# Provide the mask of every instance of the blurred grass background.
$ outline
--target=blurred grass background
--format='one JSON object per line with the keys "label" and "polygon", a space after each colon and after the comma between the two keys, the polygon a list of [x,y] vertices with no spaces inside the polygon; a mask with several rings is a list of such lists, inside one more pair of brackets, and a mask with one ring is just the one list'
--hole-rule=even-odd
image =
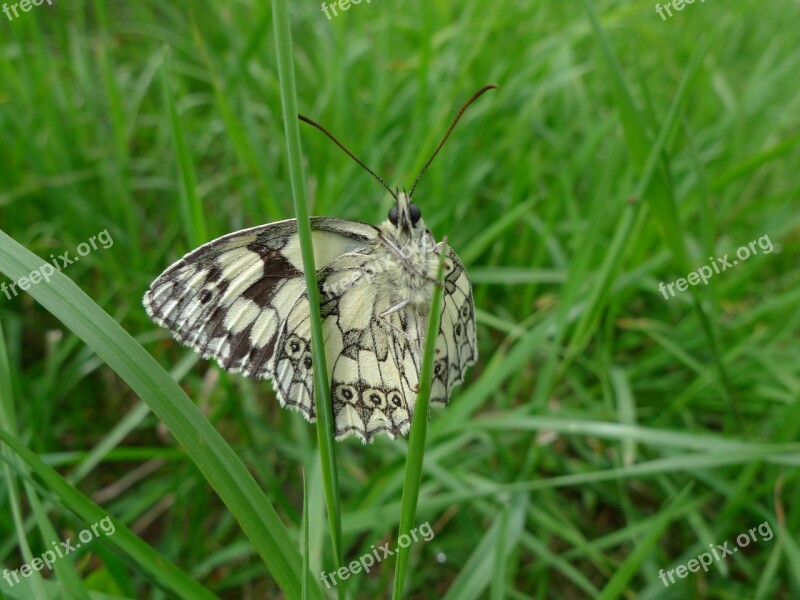
{"label": "blurred grass background", "polygon": [[[800,75],[797,4],[788,0],[693,3],[663,22],[650,2],[373,2],[354,5],[329,21],[317,2],[291,5],[299,108],[326,127],[394,186],[410,185],[460,104],[483,83],[501,86],[471,107],[414,195],[431,230],[460,253],[474,282],[481,359],[429,428],[417,522],[429,521],[436,537],[413,546],[405,594],[411,598],[791,598],[800,596],[800,513],[795,506],[800,458],[800,263]],[[179,346],[147,319],[140,298],[157,274],[197,244],[230,231],[292,216],[270,3],[193,1],[183,4],[53,0],[10,21],[0,13],[0,229],[44,259],[69,251],[106,228],[115,244],[90,254],[64,272],[168,369],[248,467],[300,547],[304,468],[308,474],[311,577],[333,569],[314,430],[298,414],[280,410],[268,383],[228,375]],[[7,376],[0,378],[5,429],[169,561],[221,598],[273,598],[282,594],[236,521],[164,426],[105,363],[28,294],[0,298]],[[382,439],[367,447],[353,440],[337,445],[346,561],[396,539],[407,442]],[[51,486],[27,475],[7,451],[0,485],[0,567],[13,569],[89,524],[69,510]],[[311,213],[380,223],[391,205],[389,195],[319,132],[301,128]],[[142,564],[100,540],[73,556],[79,584],[93,598],[173,598]],[[667,301],[657,288],[766,234],[775,246]],[[665,588],[658,575],[766,521],[775,534]],[[389,558],[370,574],[352,575],[346,589],[352,598],[389,598],[394,564]],[[21,594],[0,579],[0,592]],[[48,504],[37,507],[31,485]]]}

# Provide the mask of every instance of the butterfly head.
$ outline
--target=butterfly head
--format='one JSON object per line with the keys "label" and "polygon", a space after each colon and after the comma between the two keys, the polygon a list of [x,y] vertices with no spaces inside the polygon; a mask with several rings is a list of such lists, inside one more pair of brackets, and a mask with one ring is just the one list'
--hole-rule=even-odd
{"label": "butterfly head", "polygon": [[388,218],[391,224],[409,234],[422,223],[421,216],[421,211],[417,205],[411,203],[408,195],[404,192],[400,192],[397,196],[397,202],[389,211]]}

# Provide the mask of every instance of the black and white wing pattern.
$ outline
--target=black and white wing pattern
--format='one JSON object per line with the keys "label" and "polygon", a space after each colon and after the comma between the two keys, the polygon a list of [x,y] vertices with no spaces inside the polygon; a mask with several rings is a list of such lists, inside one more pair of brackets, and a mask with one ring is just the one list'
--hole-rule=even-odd
{"label": "black and white wing pattern", "polygon": [[[295,220],[289,220],[236,232],[214,240],[183,257],[157,278],[143,299],[148,314],[157,324],[170,330],[176,340],[198,352],[203,358],[213,358],[227,371],[272,381],[281,406],[301,411],[308,421],[315,421],[308,304]],[[389,252],[378,239],[379,229],[369,224],[330,218],[312,218],[313,241],[321,295],[321,309],[337,440],[352,434],[369,443],[378,432],[393,436],[407,434],[417,393],[422,348],[427,316],[410,309],[388,312],[404,294],[385,264]],[[474,309],[469,281],[458,257],[450,250],[437,352],[432,402],[445,404],[453,386],[461,381],[465,371],[476,359]]]}
{"label": "black and white wing pattern", "polygon": [[[328,286],[329,294],[321,306],[326,345],[326,355],[330,369],[335,423],[337,435],[355,434],[367,443],[380,431],[392,437],[408,433],[416,399],[422,342],[427,318],[408,310],[401,310],[382,317],[404,293],[374,259],[360,268],[369,275],[353,281],[357,274],[345,263],[352,261],[349,256],[328,266],[322,275]],[[352,281],[350,286],[334,286],[338,280]]]}
{"label": "black and white wing pattern", "polygon": [[[213,358],[227,371],[251,377],[272,379],[277,367],[293,361],[301,371],[310,365],[310,350],[308,337],[291,336],[290,314],[295,320],[298,311],[307,313],[307,298],[295,220],[288,220],[239,231],[219,238],[189,253],[170,267],[156,279],[144,297],[144,307],[153,321],[169,330],[177,341],[195,350],[204,358]],[[335,257],[368,251],[376,238],[377,228],[367,224],[332,218],[313,218],[312,222],[316,264],[323,269]],[[304,392],[277,389],[280,403],[299,409],[313,420],[314,410],[309,381]]]}
{"label": "black and white wing pattern", "polygon": [[477,339],[473,299],[471,285],[463,265],[453,250],[449,249],[446,270],[440,326],[436,349],[436,360],[434,364],[434,377],[431,393],[431,403],[445,405],[453,387],[462,382],[467,368],[477,361]]}

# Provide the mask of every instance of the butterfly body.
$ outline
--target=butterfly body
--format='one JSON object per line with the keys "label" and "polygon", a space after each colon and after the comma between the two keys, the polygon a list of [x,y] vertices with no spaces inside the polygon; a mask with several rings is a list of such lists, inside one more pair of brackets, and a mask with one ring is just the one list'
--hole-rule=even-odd
{"label": "butterfly body", "polygon": [[[421,314],[426,315],[431,302],[434,280],[438,265],[438,252],[433,251],[436,245],[435,239],[425,225],[424,221],[418,216],[416,221],[403,221],[401,216],[395,223],[390,217],[380,226],[379,242],[384,247],[377,251],[383,254],[383,259],[387,266],[387,274],[386,281],[393,284],[392,292],[396,295],[401,290],[402,298],[397,298],[399,302],[407,302]],[[398,206],[410,205],[410,201],[402,192],[398,199]]]}
{"label": "butterfly body", "polygon": [[[407,434],[416,398],[427,317],[441,248],[405,194],[399,194],[388,220],[380,226],[340,219],[314,216],[311,221],[327,362],[333,399],[336,438],[355,435],[367,443],[379,432],[393,436]],[[272,380],[280,405],[299,410],[311,422],[315,417],[308,303],[295,220],[287,220],[236,232],[217,239],[184,256],[155,280],[143,299],[148,315],[158,324],[169,329],[177,341],[196,350],[204,358],[214,358],[226,371]],[[470,282],[457,255],[450,249],[445,261],[444,297],[431,398],[432,404],[446,404],[451,390],[476,358],[474,311]]]}

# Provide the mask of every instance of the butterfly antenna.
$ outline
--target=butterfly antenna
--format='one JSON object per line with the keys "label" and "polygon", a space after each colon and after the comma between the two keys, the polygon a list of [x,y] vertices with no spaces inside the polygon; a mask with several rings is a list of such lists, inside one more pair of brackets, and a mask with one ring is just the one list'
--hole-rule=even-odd
{"label": "butterfly antenna", "polygon": [[313,126],[320,130],[336,144],[349,156],[384,186],[389,192],[395,200],[397,200],[397,196],[383,179],[372,170],[351,152],[323,126],[309,118],[302,115],[297,115],[300,120]]}
{"label": "butterfly antenna", "polygon": [[418,182],[445,143],[457,123],[463,114],[470,105],[479,98],[482,94],[491,89],[497,89],[498,86],[491,84],[483,87],[473,94],[473,96],[461,107],[439,145],[438,146],[420,172],[411,188],[409,195],[409,199],[410,199]]}

